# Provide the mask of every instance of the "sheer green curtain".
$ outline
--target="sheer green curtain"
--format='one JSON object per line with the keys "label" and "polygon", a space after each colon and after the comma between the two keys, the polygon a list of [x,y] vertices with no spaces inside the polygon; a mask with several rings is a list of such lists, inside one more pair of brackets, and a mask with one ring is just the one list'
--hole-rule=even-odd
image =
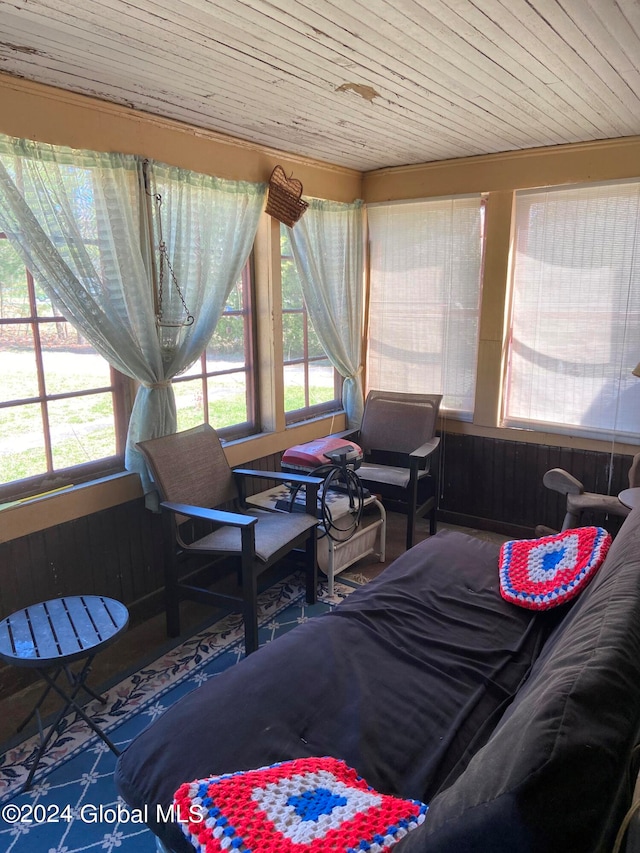
{"label": "sheer green curtain", "polygon": [[[250,252],[267,186],[226,181],[147,161],[145,185],[142,160],[134,156],[69,149],[0,135],[0,227],[57,308],[113,366],[140,383],[130,422],[125,459],[126,468],[140,473],[146,493],[151,489],[146,467],[135,447],[136,441],[176,431],[176,412],[170,379],[197,359],[212,334],[228,294]],[[156,324],[157,244],[160,219],[153,218],[154,204],[152,192],[162,195],[161,216],[162,230],[176,276],[195,322],[162,330]],[[173,310],[174,291],[167,295],[168,310]]]}
{"label": "sheer green curtain", "polygon": [[[152,162],[146,164],[154,247],[164,238],[177,287],[165,270],[163,289],[163,316],[176,324],[159,328],[159,363],[152,382],[141,387],[136,398],[131,417],[126,458],[127,468],[145,473],[146,467],[135,446],[137,441],[174,432],[177,426],[174,394],[170,380],[193,364],[209,342],[229,295],[251,252],[266,194],[266,184],[229,181],[162,164]],[[185,305],[194,321],[191,325],[178,324],[186,315]],[[159,268],[157,250],[154,254],[157,279]],[[161,198],[158,210],[157,196]]]}
{"label": "sheer green curtain", "polygon": [[363,220],[364,212],[362,202],[346,203],[309,199],[309,207],[303,217],[290,231],[292,248],[308,312],[319,340],[333,365],[344,378],[343,391],[343,404],[350,426],[359,426],[363,414],[362,352],[364,296],[363,291]]}

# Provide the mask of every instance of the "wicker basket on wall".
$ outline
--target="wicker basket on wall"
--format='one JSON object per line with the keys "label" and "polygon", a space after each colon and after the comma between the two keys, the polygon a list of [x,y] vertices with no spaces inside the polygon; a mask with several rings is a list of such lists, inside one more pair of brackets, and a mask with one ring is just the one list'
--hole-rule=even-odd
{"label": "wicker basket on wall", "polygon": [[308,203],[301,199],[303,187],[299,180],[287,177],[282,167],[278,165],[273,170],[269,182],[269,188],[266,209],[267,213],[291,228],[301,217],[308,207]]}

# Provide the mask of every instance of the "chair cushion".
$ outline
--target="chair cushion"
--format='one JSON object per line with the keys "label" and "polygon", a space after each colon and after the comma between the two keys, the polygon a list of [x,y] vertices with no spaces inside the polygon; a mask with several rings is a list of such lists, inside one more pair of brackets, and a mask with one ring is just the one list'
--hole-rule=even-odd
{"label": "chair cushion", "polygon": [[500,591],[504,599],[527,609],[543,610],[560,605],[573,598],[587,585],[604,560],[612,541],[607,531],[598,527],[585,527],[566,530],[561,533],[530,540],[512,540],[501,545],[499,561]]}
{"label": "chair cushion", "polygon": [[[380,483],[405,488],[409,485],[410,472],[408,468],[381,465],[377,465],[372,463],[363,463],[356,472],[362,481],[366,483]],[[428,471],[418,471],[418,477],[419,479],[427,475]]]}
{"label": "chair cushion", "polygon": [[197,850],[207,853],[219,853],[236,849],[249,850],[253,853],[271,853],[276,850],[302,853],[325,850],[344,851],[389,849],[423,821],[428,807],[419,801],[402,799],[378,793],[341,760],[329,757],[320,758],[310,757],[281,762],[258,769],[215,776],[182,785],[175,794],[174,805],[181,819],[183,831]]}
{"label": "chair cushion", "polygon": [[[266,562],[278,551],[296,538],[317,525],[317,519],[305,513],[287,513],[252,510],[248,514],[258,518],[258,522],[255,526],[255,538],[256,556]],[[224,526],[189,545],[189,550],[241,553],[241,531],[237,528]]]}

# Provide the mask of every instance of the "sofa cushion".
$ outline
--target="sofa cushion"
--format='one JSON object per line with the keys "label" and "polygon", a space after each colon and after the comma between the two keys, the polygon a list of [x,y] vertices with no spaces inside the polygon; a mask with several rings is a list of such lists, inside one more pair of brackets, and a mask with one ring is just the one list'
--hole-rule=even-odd
{"label": "sofa cushion", "polygon": [[424,821],[427,806],[417,801],[401,799],[378,793],[342,761],[329,757],[320,757],[281,762],[264,768],[212,777],[184,784],[177,791],[174,800],[175,813],[180,815],[183,831],[195,848],[203,853],[223,853],[230,850],[246,850],[252,853],[311,853],[329,850],[339,853],[358,850],[390,849]]}
{"label": "sofa cushion", "polygon": [[414,547],[330,613],[306,621],[181,699],[133,741],[118,759],[115,778],[118,791],[132,807],[148,806],[152,828],[174,851],[190,850],[177,826],[152,821],[158,803],[167,809],[180,783],[309,756],[332,756],[344,760],[380,792],[427,802],[445,780],[461,772],[471,755],[482,745],[521,686],[561,610],[539,613],[511,606],[500,597],[496,570],[498,545],[445,530]]}
{"label": "sofa cushion", "polygon": [[585,852],[610,850],[631,794],[631,777],[635,775],[634,749],[640,734],[640,510],[635,510],[625,521],[600,570],[551,637],[531,671],[531,675],[483,748],[471,759],[465,773],[433,799],[425,824],[398,847],[405,853],[465,853],[469,851],[552,853],[560,850]]}
{"label": "sofa cushion", "polygon": [[499,561],[500,590],[502,597],[514,604],[533,610],[544,610],[561,605],[572,599],[584,589],[604,560],[612,540],[610,534],[601,527],[581,527],[567,530],[558,534],[527,540],[512,540],[501,545]]}

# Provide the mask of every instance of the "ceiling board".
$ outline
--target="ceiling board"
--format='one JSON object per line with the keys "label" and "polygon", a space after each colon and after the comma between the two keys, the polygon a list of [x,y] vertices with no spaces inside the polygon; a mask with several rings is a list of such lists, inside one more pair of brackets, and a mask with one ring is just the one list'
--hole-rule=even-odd
{"label": "ceiling board", "polygon": [[15,0],[0,0],[0,71],[117,103],[289,152],[361,170],[640,134],[640,4],[635,0],[341,0]]}

